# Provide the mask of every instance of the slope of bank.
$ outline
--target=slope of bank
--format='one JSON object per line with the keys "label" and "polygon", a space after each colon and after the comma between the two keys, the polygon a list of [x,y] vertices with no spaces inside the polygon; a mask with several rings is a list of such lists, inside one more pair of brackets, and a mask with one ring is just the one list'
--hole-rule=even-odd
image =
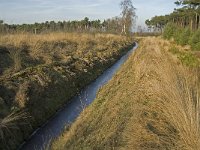
{"label": "slope of bank", "polygon": [[200,147],[199,132],[199,101],[197,83],[198,77],[195,70],[184,67],[178,58],[170,53],[171,43],[162,40],[158,38],[145,38],[139,43],[140,47],[128,60],[110,82],[101,89],[96,99],[89,107],[84,110],[75,123],[56,140],[52,145],[52,150],[77,149],[134,149],[138,150],[147,149],[192,149],[196,150]]}
{"label": "slope of bank", "polygon": [[7,35],[0,37],[1,44],[0,45],[0,71],[1,69],[0,83],[0,149],[14,149],[27,138],[32,132],[43,124],[60,108],[69,101],[71,97],[75,95],[78,91],[92,81],[124,54],[134,46],[133,41],[124,37],[113,35],[99,34],[93,35],[89,34],[57,33],[51,33],[53,34],[29,35]]}

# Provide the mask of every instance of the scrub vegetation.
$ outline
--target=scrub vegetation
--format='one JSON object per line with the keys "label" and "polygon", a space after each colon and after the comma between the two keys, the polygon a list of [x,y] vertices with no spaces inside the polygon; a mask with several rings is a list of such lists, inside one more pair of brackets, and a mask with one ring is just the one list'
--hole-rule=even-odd
{"label": "scrub vegetation", "polygon": [[172,23],[169,23],[165,28],[163,35],[164,38],[169,40],[173,39],[176,43],[183,46],[188,45],[190,45],[192,49],[192,50],[197,51],[199,51],[200,49],[200,29],[193,31],[188,28],[181,28],[178,26]]}

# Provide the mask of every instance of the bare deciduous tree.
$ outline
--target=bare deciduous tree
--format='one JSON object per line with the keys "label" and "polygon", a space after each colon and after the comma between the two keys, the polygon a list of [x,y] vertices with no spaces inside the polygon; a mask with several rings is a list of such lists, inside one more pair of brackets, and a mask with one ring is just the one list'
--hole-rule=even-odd
{"label": "bare deciduous tree", "polygon": [[122,14],[122,24],[123,22],[122,30],[122,34],[128,35],[131,31],[135,21],[136,16],[135,9],[136,9],[133,5],[131,0],[123,0],[120,4],[122,11],[121,16]]}

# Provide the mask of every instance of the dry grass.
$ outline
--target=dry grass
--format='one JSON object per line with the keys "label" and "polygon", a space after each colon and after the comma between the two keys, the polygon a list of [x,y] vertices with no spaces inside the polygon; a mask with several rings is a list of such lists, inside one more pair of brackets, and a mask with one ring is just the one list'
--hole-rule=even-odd
{"label": "dry grass", "polygon": [[148,150],[159,149],[198,150],[200,146],[199,113],[200,108],[199,103],[199,94],[197,72],[194,70],[183,67],[179,60],[167,52],[170,47],[170,43],[157,38],[146,38],[140,42],[140,48],[129,59],[122,68],[109,83],[102,88],[93,104],[86,109],[72,126],[70,130],[63,133],[53,144],[52,149],[56,150],[69,149],[125,149]]}
{"label": "dry grass", "polygon": [[[111,53],[117,52],[117,48],[114,52],[109,50],[113,47],[118,47],[122,46],[121,48],[126,45],[129,41],[124,37],[119,36],[110,34],[89,34],[67,33],[51,33],[49,34],[42,34],[38,35],[30,34],[12,34],[0,36],[0,53],[4,54],[4,59],[0,54],[0,59],[4,60],[0,63],[0,68],[2,67],[4,74],[7,69],[6,74],[10,74],[12,72],[16,72],[27,67],[34,66],[40,64],[50,64],[54,62],[60,62],[65,63],[71,60],[73,55],[76,58],[82,58],[89,55],[93,56],[93,53],[96,52],[98,57],[104,57],[103,54],[108,52]],[[9,56],[5,61],[6,54],[5,56],[6,52]],[[2,71],[1,68],[0,71],[0,75]],[[12,65],[9,66],[10,62]],[[103,53],[101,52],[106,51]],[[6,63],[4,62],[9,61]]]}
{"label": "dry grass", "polygon": [[15,98],[16,102],[19,106],[21,108],[25,108],[27,104],[27,103],[29,100],[28,95],[28,91],[30,87],[29,88],[29,83],[30,82],[26,81],[25,82],[19,85],[19,89],[16,94]]}
{"label": "dry grass", "polygon": [[5,140],[9,139],[9,144],[5,145],[0,143],[0,149],[2,149],[6,146],[10,149],[15,149],[25,139],[39,126],[54,114],[61,107],[69,101],[77,92],[79,90],[95,79],[106,69],[125,53],[133,46],[133,41],[122,36],[103,34],[89,34],[67,33],[51,33],[49,34],[39,34],[41,35],[26,34],[0,35],[0,108],[6,108],[5,110],[1,109],[0,112],[0,118],[4,118],[12,109],[17,110],[22,110],[26,109],[32,117],[31,120],[31,126],[20,127],[20,130],[16,131],[17,138],[10,139],[9,135]]}
{"label": "dry grass", "polygon": [[[97,39],[102,38],[112,39],[113,41],[119,39],[117,40],[121,40],[122,38],[121,36],[110,34],[95,34],[71,33],[64,33],[60,32],[62,33],[52,33],[35,35],[33,34],[12,34],[0,36],[0,41],[1,43],[10,44],[16,46],[16,47],[19,46],[25,42],[31,44],[29,45],[34,45],[39,41],[46,41],[50,42],[54,41],[65,40],[77,41],[78,42],[87,41],[93,39],[93,40]],[[126,38],[125,36],[124,39]]]}
{"label": "dry grass", "polygon": [[9,115],[5,117],[0,119],[0,149],[4,150],[8,150],[16,148],[14,146],[16,143],[16,141],[21,139],[21,138],[18,133],[21,132],[21,128],[26,128],[26,126],[30,126],[28,119],[30,118],[30,116],[27,112],[23,111],[15,111],[9,114]]}
{"label": "dry grass", "polygon": [[186,69],[181,65],[177,65],[177,62],[170,57],[169,54],[162,50],[165,46],[169,44],[162,41],[161,40],[158,48],[155,46],[159,40],[157,38],[155,43],[151,38],[144,42],[148,45],[153,45],[156,47],[151,49],[157,52],[152,54],[146,53],[146,58],[148,58],[144,63],[140,63],[136,65],[136,70],[139,70],[136,77],[138,76],[140,79],[141,75],[144,78],[138,80],[139,86],[143,85],[138,89],[144,90],[145,94],[153,96],[151,97],[157,100],[157,102],[152,108],[163,113],[169,123],[174,126],[177,131],[180,141],[179,146],[183,146],[183,149],[198,149],[200,146],[200,140],[199,122],[200,116],[199,112],[200,108],[199,103],[199,97],[198,82],[197,74],[194,70],[190,70]]}
{"label": "dry grass", "polygon": [[[13,132],[12,134],[13,129],[19,129],[19,125],[26,124],[27,124],[26,119],[30,117],[26,112],[14,112],[4,118],[2,119],[0,119],[0,139],[3,140],[6,138],[4,137],[9,135],[8,134],[12,136],[13,136]],[[17,122],[19,123],[16,123]]]}

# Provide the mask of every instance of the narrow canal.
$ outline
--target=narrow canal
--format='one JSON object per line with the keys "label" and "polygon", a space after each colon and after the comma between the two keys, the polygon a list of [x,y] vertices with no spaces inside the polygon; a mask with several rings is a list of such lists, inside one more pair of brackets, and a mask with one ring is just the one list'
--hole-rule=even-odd
{"label": "narrow canal", "polygon": [[133,49],[123,56],[112,66],[108,69],[94,81],[91,83],[84,89],[78,94],[70,100],[70,103],[66,104],[61,110],[57,112],[53,118],[51,119],[44,125],[40,128],[35,131],[32,135],[28,141],[24,142],[19,149],[20,150],[44,150],[51,141],[53,139],[59,136],[62,132],[65,127],[73,123],[85,107],[92,103],[95,98],[98,91],[102,86],[108,82],[122,65],[128,58],[133,51],[138,47],[137,42]]}

